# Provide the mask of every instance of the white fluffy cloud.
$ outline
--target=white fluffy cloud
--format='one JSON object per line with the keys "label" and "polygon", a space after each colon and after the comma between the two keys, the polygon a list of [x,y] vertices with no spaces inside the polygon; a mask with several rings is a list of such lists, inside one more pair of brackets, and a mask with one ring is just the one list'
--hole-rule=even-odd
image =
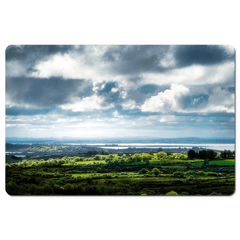
{"label": "white fluffy cloud", "polygon": [[174,115],[166,115],[162,116],[159,120],[161,123],[165,123],[163,122],[170,123],[177,123],[178,117],[177,117]]}
{"label": "white fluffy cloud", "polygon": [[65,110],[70,110],[74,112],[91,111],[95,110],[99,110],[103,109],[105,110],[113,107],[113,104],[105,105],[104,104],[104,99],[102,96],[92,95],[93,96],[82,98],[83,99],[79,98],[74,99],[73,103],[63,104],[65,105],[60,105],[61,108]]}
{"label": "white fluffy cloud", "polygon": [[80,79],[82,78],[87,79],[95,77],[94,75],[96,71],[95,72],[84,63],[84,59],[80,56],[74,56],[67,54],[57,54],[48,59],[44,61],[42,61],[36,64],[34,68],[36,72],[32,72],[32,77],[43,78],[57,77],[61,77],[65,79]]}
{"label": "white fluffy cloud", "polygon": [[197,98],[193,99],[192,106],[194,107],[188,108],[184,108],[180,103],[181,99],[192,94],[191,92],[191,88],[186,88],[188,87],[182,85],[172,84],[171,88],[159,93],[155,96],[153,96],[147,99],[142,106],[139,107],[142,112],[155,112],[166,113],[170,112],[193,113],[197,112],[198,113],[223,112],[230,113],[235,113],[234,106],[234,94],[220,87],[216,87],[212,89],[212,92],[209,96],[208,100],[203,104],[197,107],[194,106],[198,104],[202,97]]}
{"label": "white fluffy cloud", "polygon": [[108,46],[86,46],[84,53],[73,52],[75,51],[63,54],[59,53],[51,56],[51,57],[42,60],[35,64],[34,69],[35,71],[30,74],[31,77],[40,78],[62,77],[64,79],[90,79],[95,82],[112,81],[119,78],[119,76],[116,76],[110,73],[110,63],[107,63],[101,59],[108,48]]}
{"label": "white fluffy cloud", "polygon": [[217,88],[214,88],[212,93],[209,97],[207,106],[206,107],[206,108],[201,109],[201,112],[222,112],[233,113],[235,112],[234,107],[234,94],[233,94],[229,92],[225,89],[221,89],[220,87],[215,87]]}
{"label": "white fluffy cloud", "polygon": [[132,109],[138,108],[137,107],[136,102],[133,100],[129,100],[127,101],[122,104],[122,108],[127,110]]}
{"label": "white fluffy cloud", "polygon": [[226,63],[212,66],[194,65],[187,67],[178,69],[174,69],[165,73],[145,73],[141,75],[142,78],[141,83],[142,85],[146,84],[167,85],[175,84],[179,84],[187,86],[206,86],[225,85],[229,87],[234,85],[235,76],[234,73],[234,63],[230,62]]}
{"label": "white fluffy cloud", "polygon": [[171,88],[159,93],[158,94],[157,96],[153,96],[146,100],[142,106],[140,108],[142,112],[160,112],[164,113],[167,112],[178,111],[179,108],[178,101],[181,97],[185,96],[189,93],[189,89],[185,86],[181,85],[172,84]]}
{"label": "white fluffy cloud", "polygon": [[118,90],[118,88],[113,88],[112,87],[111,92],[116,93]]}

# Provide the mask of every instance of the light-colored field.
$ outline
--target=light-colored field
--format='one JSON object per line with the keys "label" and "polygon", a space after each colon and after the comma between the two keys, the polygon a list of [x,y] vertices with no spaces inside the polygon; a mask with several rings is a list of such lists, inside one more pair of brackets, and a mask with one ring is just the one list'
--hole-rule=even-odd
{"label": "light-colored field", "polygon": [[[91,161],[87,161],[75,162],[74,165],[87,165],[100,164],[105,164],[106,163],[105,160],[93,160]],[[62,164],[65,166],[69,165],[73,165],[74,164],[68,163],[66,164]]]}

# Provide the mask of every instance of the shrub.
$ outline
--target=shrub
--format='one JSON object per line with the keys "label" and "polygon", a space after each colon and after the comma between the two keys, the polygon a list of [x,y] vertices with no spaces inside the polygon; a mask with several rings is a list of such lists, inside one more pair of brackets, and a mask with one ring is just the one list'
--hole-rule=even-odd
{"label": "shrub", "polygon": [[149,174],[145,174],[142,176],[147,177],[153,177]]}
{"label": "shrub", "polygon": [[185,192],[181,192],[180,195],[186,196],[184,195],[189,195],[189,193],[184,191]]}
{"label": "shrub", "polygon": [[142,168],[139,172],[139,174],[145,174],[149,172],[148,169],[144,168]]}
{"label": "shrub", "polygon": [[37,167],[39,165],[35,162],[34,161],[31,165],[31,167]]}
{"label": "shrub", "polygon": [[169,156],[168,154],[168,158],[171,160],[174,160],[175,159],[175,155],[171,154]]}
{"label": "shrub", "polygon": [[143,161],[147,161],[148,159],[148,161],[152,159],[152,155],[151,155],[148,153],[143,153],[142,156]]}
{"label": "shrub", "polygon": [[206,176],[208,174],[202,171],[197,171],[196,174],[198,176]]}
{"label": "shrub", "polygon": [[75,161],[77,162],[81,161],[81,158],[79,157],[75,157]]}
{"label": "shrub", "polygon": [[177,172],[174,172],[173,176],[176,177],[180,178],[184,177],[184,173],[179,171],[175,171]]}
{"label": "shrub", "polygon": [[26,159],[24,160],[23,161],[18,163],[18,166],[24,168],[28,167],[29,165],[29,163]]}
{"label": "shrub", "polygon": [[152,174],[157,175],[161,174],[160,170],[157,168],[153,168],[151,172]]}
{"label": "shrub", "polygon": [[193,181],[195,179],[193,175],[191,175],[187,177],[188,182],[189,181]]}
{"label": "shrub", "polygon": [[185,154],[182,154],[178,157],[182,160],[187,160],[188,158],[189,157]]}
{"label": "shrub", "polygon": [[213,192],[210,194],[207,195],[223,195],[221,193]]}
{"label": "shrub", "polygon": [[97,173],[99,173],[103,172],[102,168],[98,167],[96,170]]}
{"label": "shrub", "polygon": [[166,195],[171,196],[177,196],[178,195],[177,192],[173,191],[169,191],[171,192],[166,193]]}
{"label": "shrub", "polygon": [[142,155],[141,154],[137,154],[137,153],[133,155],[132,158],[135,162],[141,162],[142,160]]}
{"label": "shrub", "polygon": [[190,170],[184,173],[186,176],[192,175],[196,172],[194,171]]}
{"label": "shrub", "polygon": [[109,154],[108,157],[108,159],[113,159],[114,158],[113,154]]}
{"label": "shrub", "polygon": [[156,195],[156,192],[153,190],[147,189],[149,188],[145,188],[139,193],[142,195]]}
{"label": "shrub", "polygon": [[218,173],[214,172],[210,172],[209,171],[208,176],[218,176]]}
{"label": "shrub", "polygon": [[163,152],[159,152],[158,151],[157,156],[159,159],[166,158],[167,158],[167,153]]}
{"label": "shrub", "polygon": [[11,168],[11,167],[7,162],[5,165],[6,168]]}

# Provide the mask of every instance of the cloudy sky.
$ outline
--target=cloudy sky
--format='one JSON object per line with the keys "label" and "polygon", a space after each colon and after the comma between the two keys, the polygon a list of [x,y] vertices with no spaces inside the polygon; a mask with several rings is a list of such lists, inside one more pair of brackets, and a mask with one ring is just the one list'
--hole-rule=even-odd
{"label": "cloudy sky", "polygon": [[235,50],[230,46],[166,46],[135,45],[79,46],[14,46],[6,48],[6,137],[55,137],[91,137],[136,137],[141,136],[165,138],[182,137],[203,137],[234,138],[235,110],[234,106],[235,96]]}

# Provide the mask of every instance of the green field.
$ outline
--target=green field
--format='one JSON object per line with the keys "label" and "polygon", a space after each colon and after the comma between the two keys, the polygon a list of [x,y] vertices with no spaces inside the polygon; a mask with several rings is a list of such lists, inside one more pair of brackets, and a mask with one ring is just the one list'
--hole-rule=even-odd
{"label": "green field", "polygon": [[39,147],[30,147],[23,150],[25,151],[40,152],[47,152],[56,151],[69,147],[67,146],[41,146]]}
{"label": "green field", "polygon": [[[104,164],[107,162],[104,160],[93,160],[91,161],[83,161],[74,163],[74,165],[87,165],[98,164]],[[73,165],[72,163],[65,163],[67,164],[63,164],[63,166]]]}
{"label": "green field", "polygon": [[222,166],[226,166],[226,165],[230,166],[234,166],[235,164],[235,159],[227,159],[225,160],[210,161],[209,163],[210,165],[214,165],[214,164]]}
{"label": "green field", "polygon": [[235,159],[216,160],[192,159],[193,160],[179,159],[179,157],[186,158],[184,154],[173,154],[169,156],[167,154],[157,153],[150,154],[146,153],[133,153],[135,154],[121,155],[113,154],[89,157],[91,156],[85,154],[76,156],[69,155],[54,159],[51,158],[45,161],[44,159],[26,159],[9,164],[6,164],[6,190],[11,195],[200,195],[230,195],[234,193],[235,189]]}

